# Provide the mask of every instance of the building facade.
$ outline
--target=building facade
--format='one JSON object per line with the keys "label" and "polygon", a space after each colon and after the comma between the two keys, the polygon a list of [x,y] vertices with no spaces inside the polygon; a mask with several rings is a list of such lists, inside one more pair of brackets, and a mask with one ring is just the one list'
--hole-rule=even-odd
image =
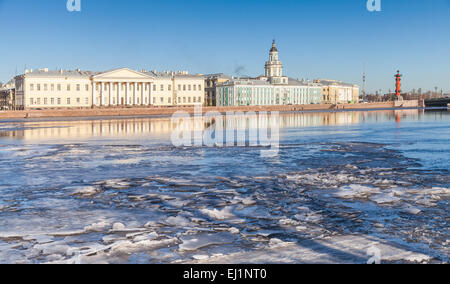
{"label": "building facade", "polygon": [[185,106],[204,103],[204,81],[202,76],[190,75],[185,72],[169,72],[161,73],[144,71],[140,72],[126,68],[124,68],[103,72],[94,72],[77,70],[73,71],[60,70],[51,72],[47,69],[34,70],[26,70],[25,74],[16,77],[16,107],[26,109],[63,108],[121,107],[170,106],[178,105]]}
{"label": "building facade", "polygon": [[292,105],[321,104],[321,95],[322,89],[318,84],[306,81],[301,81],[283,76],[283,66],[279,58],[278,50],[274,41],[269,53],[269,60],[265,65],[265,76],[261,76],[257,78],[236,79],[232,79],[220,84],[216,88],[216,106],[241,106]]}
{"label": "building facade", "polygon": [[155,71],[146,73],[153,78],[152,91],[152,105],[157,106],[191,106],[197,104],[205,104],[205,82],[203,76],[199,75],[189,75],[187,71],[175,72],[153,72]]}
{"label": "building facade", "polygon": [[14,79],[5,84],[0,86],[0,110],[13,110],[14,108],[15,94],[15,83]]}
{"label": "building facade", "polygon": [[359,94],[360,96],[360,90],[358,85],[350,84],[339,81],[324,79],[313,80],[314,82],[320,85],[322,89],[322,99],[323,103],[330,104],[358,103],[360,99]]}
{"label": "building facade", "polygon": [[281,105],[296,105],[317,104],[321,104],[321,88],[315,84],[289,79],[289,85],[274,85],[267,81],[253,80],[245,80],[234,79],[236,80],[231,80],[217,87],[217,106],[258,106]]}
{"label": "building facade", "polygon": [[204,75],[205,81],[205,106],[215,106],[217,105],[216,98],[216,87],[234,78],[231,78],[233,77],[220,73],[222,74],[216,74]]}

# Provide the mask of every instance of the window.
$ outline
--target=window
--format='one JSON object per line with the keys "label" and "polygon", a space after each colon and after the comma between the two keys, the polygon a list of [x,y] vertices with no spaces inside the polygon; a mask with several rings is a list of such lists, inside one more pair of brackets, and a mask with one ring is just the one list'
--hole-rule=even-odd
{"label": "window", "polygon": [[77,104],[80,104],[81,103],[81,99],[79,98],[77,98],[76,102],[77,100]]}
{"label": "window", "polygon": [[44,98],[44,105],[47,105],[48,101],[47,98]]}
{"label": "window", "polygon": [[37,105],[40,105],[41,100],[39,99],[41,98],[37,98]]}
{"label": "window", "polygon": [[88,91],[89,91],[89,85],[87,83],[85,86],[85,90]]}
{"label": "window", "polygon": [[34,91],[34,84],[30,84],[30,90],[33,91]]}
{"label": "window", "polygon": [[178,91],[181,91],[182,89],[181,85],[178,85]]}
{"label": "window", "polygon": [[39,84],[37,84],[37,91],[40,91],[41,89],[41,85]]}
{"label": "window", "polygon": [[51,105],[54,105],[54,98],[51,98]]}
{"label": "window", "polygon": [[198,85],[198,89],[199,91],[203,88],[201,88],[201,84]]}
{"label": "window", "polygon": [[34,103],[33,99],[30,99],[30,105],[33,105],[33,101]]}
{"label": "window", "polygon": [[193,90],[196,91],[196,85],[193,85]]}
{"label": "window", "polygon": [[156,104],[156,98],[153,98],[153,104]]}
{"label": "window", "polygon": [[80,84],[77,84],[76,86],[76,90],[79,91],[81,90],[81,88]]}
{"label": "window", "polygon": [[61,91],[61,84],[58,84],[57,87],[57,91]]}
{"label": "window", "polygon": [[61,103],[61,98],[58,98],[57,100],[57,104],[60,105]]}
{"label": "window", "polygon": [[188,97],[188,103],[191,103],[191,97]]}
{"label": "window", "polygon": [[183,91],[186,91],[186,85],[183,85]]}
{"label": "window", "polygon": [[160,99],[161,103],[164,103],[164,98],[162,96]]}
{"label": "window", "polygon": [[54,84],[51,84],[51,91],[54,91],[54,86],[55,88]]}
{"label": "window", "polygon": [[170,105],[171,101],[171,98],[168,98],[168,102]]}
{"label": "window", "polygon": [[70,98],[67,98],[67,105],[70,105],[71,103],[71,102]]}
{"label": "window", "polygon": [[46,84],[44,84],[44,91],[48,91],[48,85]]}
{"label": "window", "polygon": [[156,85],[153,85],[153,90],[155,93],[156,89]]}
{"label": "window", "polygon": [[194,103],[196,103],[196,97],[194,97],[193,100]]}
{"label": "window", "polygon": [[88,105],[89,103],[89,98],[85,98],[85,104]]}
{"label": "window", "polygon": [[183,103],[186,103],[186,97],[183,97]]}
{"label": "window", "polygon": [[191,91],[191,85],[188,85],[188,91]]}
{"label": "window", "polygon": [[202,101],[201,97],[198,97],[198,102],[200,102],[201,104]]}
{"label": "window", "polygon": [[169,85],[168,86],[168,91],[171,91],[172,88],[171,87],[173,86]]}
{"label": "window", "polygon": [[161,91],[164,91],[164,85],[161,85],[160,88]]}
{"label": "window", "polygon": [[70,84],[67,84],[67,91],[70,91],[71,89],[71,88]]}

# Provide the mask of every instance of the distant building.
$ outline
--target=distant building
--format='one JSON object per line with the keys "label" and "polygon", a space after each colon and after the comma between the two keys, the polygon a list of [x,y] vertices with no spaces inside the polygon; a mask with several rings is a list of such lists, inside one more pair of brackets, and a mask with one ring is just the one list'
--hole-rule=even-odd
{"label": "distant building", "polygon": [[155,71],[145,73],[153,78],[152,85],[152,100],[151,104],[155,106],[191,106],[195,104],[204,104],[205,100],[205,95],[204,91],[205,87],[205,82],[202,76],[198,75],[189,75],[187,71],[177,72],[165,71],[167,72],[156,72]]}
{"label": "distant building", "polygon": [[344,83],[341,81],[332,80],[324,79],[313,80],[314,82],[320,85],[322,89],[322,102],[328,104],[356,103],[358,103],[360,98],[360,90],[358,85]]}
{"label": "distant building", "polygon": [[12,80],[5,84],[0,86],[0,109],[3,110],[10,110],[14,109],[15,93],[15,81],[13,78]]}
{"label": "distant building", "polygon": [[234,78],[231,78],[233,77],[223,74],[211,74],[207,75],[204,75],[205,81],[205,106],[216,106],[216,88],[217,86],[226,82]]}
{"label": "distant building", "polygon": [[26,70],[24,74],[16,77],[16,107],[25,109],[48,108],[80,108],[103,107],[134,107],[157,106],[192,105],[204,102],[204,78],[196,75],[190,75],[186,72],[165,72],[161,73],[144,71],[140,72],[126,68],[122,68],[104,72],[94,72],[77,70],[73,71],[60,70],[56,71],[51,71],[47,69],[34,70]]}
{"label": "distant building", "polygon": [[232,79],[220,84],[216,88],[216,94],[217,92],[216,103],[219,106],[242,106],[273,105],[292,105],[317,104],[321,104],[321,87],[314,83],[306,81],[301,81],[283,76],[283,66],[281,61],[279,61],[279,53],[274,40],[270,50],[269,59],[265,65],[265,76],[260,76],[256,78],[242,78]]}

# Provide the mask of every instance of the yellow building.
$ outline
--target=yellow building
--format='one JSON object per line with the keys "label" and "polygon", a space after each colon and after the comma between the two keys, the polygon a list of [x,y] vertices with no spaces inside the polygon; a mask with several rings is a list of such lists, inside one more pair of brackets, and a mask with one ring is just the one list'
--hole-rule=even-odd
{"label": "yellow building", "polygon": [[124,68],[103,72],[94,72],[77,70],[73,71],[60,70],[56,71],[49,71],[48,69],[26,70],[24,74],[16,77],[16,107],[26,109],[63,108],[121,107],[132,107],[185,105],[204,104],[204,78],[196,75],[190,75],[186,72],[167,72],[161,73],[144,71],[140,72],[126,68]]}
{"label": "yellow building", "polygon": [[352,84],[344,83],[341,81],[332,80],[324,79],[313,80],[314,82],[320,85],[322,89],[322,103],[327,104],[334,104],[355,103],[359,103],[359,86]]}

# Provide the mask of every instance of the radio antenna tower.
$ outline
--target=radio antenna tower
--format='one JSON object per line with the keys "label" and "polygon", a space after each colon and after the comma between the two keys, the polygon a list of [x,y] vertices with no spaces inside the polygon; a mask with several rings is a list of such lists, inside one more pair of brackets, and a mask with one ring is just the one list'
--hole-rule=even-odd
{"label": "radio antenna tower", "polygon": [[362,93],[365,98],[366,92],[366,76],[365,67],[365,63],[363,66],[363,86]]}

